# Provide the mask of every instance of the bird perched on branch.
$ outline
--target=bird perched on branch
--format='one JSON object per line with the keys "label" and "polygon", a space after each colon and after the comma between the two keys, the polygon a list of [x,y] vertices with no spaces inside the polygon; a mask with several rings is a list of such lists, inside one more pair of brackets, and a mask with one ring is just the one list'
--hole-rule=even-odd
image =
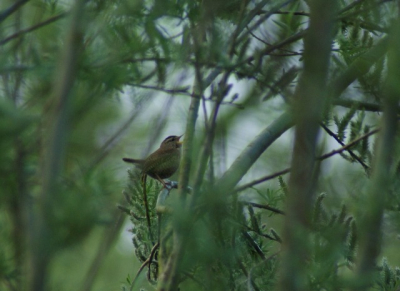
{"label": "bird perched on branch", "polygon": [[143,176],[148,175],[153,178],[156,179],[162,183],[165,188],[166,185],[163,179],[168,178],[174,174],[178,168],[180,163],[181,149],[182,143],[180,140],[182,136],[169,136],[163,141],[158,149],[154,152],[144,159],[139,159],[123,158],[123,161],[135,164],[138,168],[142,170]]}

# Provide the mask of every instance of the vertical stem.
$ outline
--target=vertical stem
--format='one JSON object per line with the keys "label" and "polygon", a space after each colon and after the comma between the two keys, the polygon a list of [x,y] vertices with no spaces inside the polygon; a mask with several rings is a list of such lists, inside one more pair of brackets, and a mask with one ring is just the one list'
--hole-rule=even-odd
{"label": "vertical stem", "polygon": [[71,13],[70,24],[66,37],[65,46],[56,78],[53,92],[54,106],[52,114],[48,121],[48,134],[45,145],[43,169],[42,191],[38,199],[38,208],[36,212],[33,212],[33,224],[30,235],[31,259],[30,266],[29,289],[33,291],[46,290],[47,269],[56,248],[54,244],[54,234],[49,225],[52,219],[54,203],[57,197],[57,182],[61,173],[63,160],[66,144],[66,139],[68,131],[68,120],[71,89],[73,85],[78,60],[78,56],[81,50],[82,40],[82,16],[84,9],[84,0],[76,0],[74,4],[74,8]]}
{"label": "vertical stem", "polygon": [[335,14],[335,1],[314,0],[309,2],[310,8],[310,21],[309,28],[304,40],[304,70],[295,93],[293,107],[294,120],[296,125],[291,174],[289,182],[289,194],[287,200],[287,208],[283,233],[283,251],[282,256],[281,275],[278,290],[285,291],[307,290],[307,277],[305,265],[309,255],[307,250],[309,242],[307,233],[309,229],[311,213],[311,207],[314,196],[316,147],[319,128],[319,123],[326,101],[326,84],[334,25],[333,18]]}
{"label": "vertical stem", "polygon": [[[187,221],[183,221],[182,217],[186,214],[185,204],[189,179],[192,163],[193,141],[200,103],[200,98],[196,97],[203,95],[203,82],[202,73],[200,67],[196,65],[195,68],[195,82],[188,115],[184,137],[184,143],[183,152],[180,165],[178,194],[179,196],[179,204],[176,208],[182,215],[175,221],[173,233],[173,248],[169,256],[165,265],[162,269],[157,290],[164,291],[178,290],[178,275],[179,264],[185,248],[184,243],[184,238],[185,234],[182,230],[182,225],[189,222]],[[197,45],[199,41],[197,38],[203,34],[201,30],[193,28],[193,40],[195,44],[196,56],[197,60],[199,57],[199,46]]]}
{"label": "vertical stem", "polygon": [[366,196],[366,201],[363,205],[363,216],[359,218],[360,232],[360,246],[357,261],[357,285],[353,290],[366,290],[374,277],[372,275],[375,270],[376,260],[380,252],[382,232],[381,227],[384,208],[386,200],[385,194],[388,190],[391,180],[391,163],[396,135],[397,126],[398,101],[400,94],[400,87],[398,83],[400,76],[400,41],[398,37],[400,30],[400,18],[394,24],[390,35],[388,55],[388,71],[386,92],[383,104],[384,112],[382,118],[382,124],[377,146],[372,173],[371,183]]}
{"label": "vertical stem", "polygon": [[[14,168],[16,177],[16,191],[10,202],[10,215],[12,226],[12,237],[14,249],[15,267],[18,273],[22,274],[26,272],[26,268],[27,266],[24,259],[26,242],[26,223],[27,219],[26,215],[26,207],[28,202],[26,185],[27,177],[24,164],[25,164],[26,154],[25,147],[19,135],[14,140],[15,162]],[[9,93],[9,97],[12,101],[17,111],[18,109],[18,104],[21,93],[21,88],[22,72],[15,72],[14,77],[10,74],[7,78],[7,86],[9,90],[4,90]],[[5,11],[3,15],[6,17],[7,11],[10,15],[15,12],[15,23],[14,28],[16,32],[21,29],[22,9],[17,9],[27,1],[21,1],[15,4]],[[21,49],[23,42],[23,38],[20,38],[13,46],[13,61],[17,64],[23,62],[24,53]],[[23,281],[20,275],[16,277],[16,288],[23,289]]]}

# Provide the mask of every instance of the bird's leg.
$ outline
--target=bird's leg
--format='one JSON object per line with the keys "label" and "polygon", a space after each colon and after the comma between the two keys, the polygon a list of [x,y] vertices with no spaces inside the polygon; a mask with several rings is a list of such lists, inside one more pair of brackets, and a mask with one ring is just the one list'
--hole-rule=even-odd
{"label": "bird's leg", "polygon": [[169,188],[163,179],[160,178],[159,175],[155,174],[156,177],[158,181],[160,181],[164,187],[164,188],[169,189]]}

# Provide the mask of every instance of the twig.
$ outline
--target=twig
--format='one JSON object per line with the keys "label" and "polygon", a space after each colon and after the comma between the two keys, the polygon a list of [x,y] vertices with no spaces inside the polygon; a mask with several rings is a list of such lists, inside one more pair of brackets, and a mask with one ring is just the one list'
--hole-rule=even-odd
{"label": "twig", "polygon": [[349,4],[349,5],[338,11],[338,14],[342,14],[347,11],[350,10],[356,6],[361,4],[366,0],[355,0],[355,1]]}
{"label": "twig", "polygon": [[[303,30],[274,45],[268,47],[264,49],[259,52],[260,57],[260,61],[263,56],[264,56],[269,54],[275,50],[279,49],[289,44],[297,41],[301,39],[305,36],[307,30]],[[253,55],[235,65],[238,67],[248,64],[255,60],[255,56]]]}
{"label": "twig", "polygon": [[149,259],[148,268],[148,272],[147,277],[150,282],[151,280],[151,265],[153,261],[153,257],[155,256],[155,253],[159,246],[159,240],[153,247],[150,254]]}
{"label": "twig", "polygon": [[255,185],[259,184],[264,182],[275,178],[282,175],[286,174],[290,172],[290,168],[287,168],[283,170],[272,174],[255,180],[251,182],[238,187],[235,190],[235,192],[240,192]]}
{"label": "twig", "polygon": [[159,243],[156,243],[153,247],[149,256],[142,264],[137,273],[134,279],[131,284],[130,291],[132,291],[136,281],[138,278],[140,274],[146,266],[152,262],[152,257],[153,257],[155,252],[158,248],[159,247]]}
{"label": "twig", "polygon": [[188,90],[189,90],[189,87],[183,87],[171,89],[167,89],[167,88],[153,86],[138,84],[132,83],[128,83],[128,85],[135,87],[146,89],[156,90],[170,94],[184,94],[190,96],[192,96],[191,95]]}
{"label": "twig", "polygon": [[249,205],[250,205],[257,208],[260,208],[264,209],[269,210],[275,213],[285,215],[285,212],[276,208],[272,207],[268,205],[261,204],[250,202],[241,202]]}
{"label": "twig", "polygon": [[[250,32],[254,30],[260,26],[261,24],[265,23],[265,22],[268,18],[274,14],[274,12],[279,11],[279,9],[287,5],[294,0],[289,0],[282,3],[280,3],[274,7],[267,13],[261,17],[253,24],[248,28],[248,32]],[[239,37],[236,43],[237,44],[238,44],[243,41],[246,37],[246,35],[244,34]]]}
{"label": "twig", "polygon": [[[249,0],[244,0],[246,1],[242,1],[239,14],[238,21],[237,20],[238,25],[236,25],[236,28],[232,34],[229,41],[228,42],[228,54],[231,59],[235,51],[236,45],[236,40],[240,33],[243,28],[242,27],[242,23],[245,19],[245,14],[246,8],[249,2]],[[254,8],[258,10],[258,5],[262,5],[262,3],[260,3]]]}
{"label": "twig", "polygon": [[317,158],[317,160],[323,160],[328,158],[332,156],[343,152],[344,151],[349,150],[347,149],[353,146],[362,140],[378,132],[379,130],[380,129],[375,129],[363,135],[349,143],[341,148],[334,150],[329,153],[323,155]]}
{"label": "twig", "polygon": [[246,231],[242,231],[242,234],[246,240],[247,240],[249,244],[261,258],[265,260],[266,258],[263,252],[258,245],[251,237]]}
{"label": "twig", "polygon": [[0,23],[6,19],[9,16],[13,13],[20,7],[29,1],[30,0],[21,0],[19,1],[18,1],[13,4],[8,8],[4,10],[0,13]]}
{"label": "twig", "polygon": [[240,43],[237,39],[247,25],[253,20],[256,15],[258,15],[260,10],[266,5],[268,1],[264,0],[259,3],[250,11],[246,17],[244,17],[244,10],[242,5],[241,9],[242,8],[240,12],[240,20],[238,24],[229,41],[228,48],[229,56],[232,56],[234,52],[236,45]]}
{"label": "twig", "polygon": [[[297,12],[285,11],[275,11],[274,14],[287,15],[305,16],[310,16],[310,13],[298,11]],[[266,13],[269,11],[264,11],[262,12]]]}
{"label": "twig", "polygon": [[67,14],[66,12],[52,17],[29,28],[25,29],[24,29],[13,34],[0,41],[0,46],[1,46],[14,39],[20,36],[40,28],[58,20],[65,17]]}
{"label": "twig", "polygon": [[[290,172],[291,168],[287,168],[285,169],[280,171],[260,178],[248,183],[236,188],[233,192],[239,192],[244,190],[255,185],[259,184],[277,177],[286,174]],[[376,129],[370,132],[369,132],[354,140],[348,144],[336,150],[334,150],[329,153],[328,153],[316,158],[316,160],[323,160],[347,150],[351,147],[353,146],[360,141],[374,134],[380,130]]]}
{"label": "twig", "polygon": [[[329,128],[322,123],[320,123],[320,126],[331,136],[341,145],[344,146],[346,145],[339,139],[337,135],[332,132]],[[347,150],[351,157],[358,161],[363,167],[366,171],[369,169],[369,166],[364,163],[361,159],[360,157],[359,157],[352,151],[348,148],[345,150]]]}
{"label": "twig", "polygon": [[278,239],[271,236],[267,234],[262,233],[260,230],[256,230],[244,224],[239,224],[243,227],[247,229],[247,230],[252,232],[258,235],[266,238],[273,241],[276,241],[281,243],[281,240],[278,240]]}
{"label": "twig", "polygon": [[344,107],[350,108],[355,106],[360,109],[362,109],[366,111],[377,112],[381,112],[382,110],[381,106],[379,104],[375,104],[366,102],[350,100],[343,99],[341,98],[342,99],[337,99],[333,100],[333,104]]}

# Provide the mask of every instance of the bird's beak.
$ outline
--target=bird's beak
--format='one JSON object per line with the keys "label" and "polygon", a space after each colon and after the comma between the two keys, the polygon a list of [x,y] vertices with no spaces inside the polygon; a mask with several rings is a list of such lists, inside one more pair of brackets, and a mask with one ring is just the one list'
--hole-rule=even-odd
{"label": "bird's beak", "polygon": [[178,137],[178,142],[177,143],[178,145],[182,145],[183,143],[183,141],[179,141],[180,139],[183,135],[182,135]]}

